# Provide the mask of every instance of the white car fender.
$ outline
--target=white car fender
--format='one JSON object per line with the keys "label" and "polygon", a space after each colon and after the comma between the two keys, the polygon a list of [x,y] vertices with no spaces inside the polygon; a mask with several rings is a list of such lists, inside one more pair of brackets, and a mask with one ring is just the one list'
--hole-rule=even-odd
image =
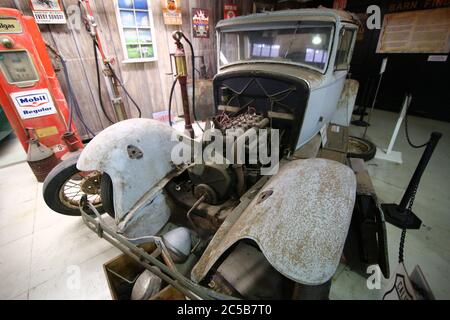
{"label": "white car fender", "polygon": [[[93,139],[82,152],[77,165],[78,169],[82,171],[98,171],[106,173],[110,176],[113,186],[113,201],[119,231],[131,237],[150,236],[159,231],[168,220],[170,215],[170,211],[163,191],[157,192],[154,198],[149,201],[138,210],[133,210],[132,217],[126,216],[144,196],[150,190],[155,186],[175,168],[171,161],[171,150],[179,141],[172,141],[175,130],[167,125],[151,119],[133,119],[120,122],[104,130]],[[126,218],[126,224],[119,224]]]}

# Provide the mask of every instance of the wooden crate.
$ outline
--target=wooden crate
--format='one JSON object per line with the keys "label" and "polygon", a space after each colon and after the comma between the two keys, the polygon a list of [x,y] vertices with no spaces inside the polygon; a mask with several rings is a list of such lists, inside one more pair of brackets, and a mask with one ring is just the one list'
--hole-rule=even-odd
{"label": "wooden crate", "polygon": [[[117,257],[104,264],[103,267],[111,294],[112,300],[130,300],[131,295],[134,283],[137,279],[139,275],[145,271],[145,268],[130,257],[124,254],[122,254]],[[164,287],[161,291],[149,300],[184,300],[185,296],[170,285]],[[142,246],[149,254],[155,250],[155,244],[147,244]]]}

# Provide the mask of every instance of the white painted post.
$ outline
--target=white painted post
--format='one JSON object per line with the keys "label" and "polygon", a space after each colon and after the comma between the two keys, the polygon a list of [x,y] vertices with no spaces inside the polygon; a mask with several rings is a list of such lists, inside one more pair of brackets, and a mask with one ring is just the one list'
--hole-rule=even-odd
{"label": "white painted post", "polygon": [[377,148],[377,153],[375,158],[388,161],[395,162],[401,164],[403,163],[402,158],[402,152],[393,151],[394,146],[396,142],[402,124],[406,116],[407,111],[411,103],[412,99],[412,95],[406,95],[405,98],[402,109],[393,134],[390,141],[388,148],[386,151]]}

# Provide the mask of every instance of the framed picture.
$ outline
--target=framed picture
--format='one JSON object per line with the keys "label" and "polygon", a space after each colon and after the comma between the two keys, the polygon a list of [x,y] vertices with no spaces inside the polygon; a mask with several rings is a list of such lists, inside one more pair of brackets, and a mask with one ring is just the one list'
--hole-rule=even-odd
{"label": "framed picture", "polygon": [[162,2],[162,7],[164,22],[167,25],[182,25],[182,17],[181,0],[161,0]]}
{"label": "framed picture", "polygon": [[65,14],[60,0],[30,0],[29,3],[34,16],[35,20],[38,24],[66,24],[67,22]]}
{"label": "framed picture", "polygon": [[207,9],[197,8],[193,8],[192,11],[192,20],[193,34],[194,38],[209,38],[210,29],[209,20],[209,12]]}

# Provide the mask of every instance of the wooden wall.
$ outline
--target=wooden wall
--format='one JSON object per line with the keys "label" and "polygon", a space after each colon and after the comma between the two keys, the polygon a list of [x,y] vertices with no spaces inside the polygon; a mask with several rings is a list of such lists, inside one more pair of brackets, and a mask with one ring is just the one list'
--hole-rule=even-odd
{"label": "wooden wall", "polygon": [[[170,53],[174,51],[173,41],[171,35],[178,27],[164,25],[160,0],[151,0],[155,31],[158,60],[154,62],[140,63],[122,63],[124,57],[118,29],[113,1],[91,0],[91,5],[98,23],[100,34],[107,56],[116,59],[115,69],[134,98],[141,107],[143,112],[143,117],[152,118],[152,113],[167,110],[168,106],[169,93],[173,78],[170,74]],[[68,68],[71,83],[87,124],[95,132],[99,132],[110,125],[101,110],[98,95],[93,46],[91,38],[83,27],[79,30],[70,24],[65,25],[40,25],[43,36],[47,43],[58,49],[68,61]],[[196,56],[204,56],[208,77],[212,78],[217,71],[215,31],[211,30],[210,39],[192,39],[191,16],[192,8],[204,8],[210,11],[211,27],[215,25],[223,16],[223,3],[234,3],[242,4],[242,13],[249,13],[252,1],[246,0],[227,1],[223,0],[182,0],[183,24],[182,29],[193,42]],[[16,8],[28,15],[32,15],[27,1],[0,0],[0,6]],[[113,117],[112,108],[107,91],[104,79],[102,77],[102,96],[107,112]],[[133,117],[137,117],[137,111],[122,92],[127,112]],[[82,137],[87,138],[87,134],[77,116],[75,120]],[[68,86],[61,71],[57,73],[65,94]],[[66,9],[77,4],[78,0],[62,0]],[[175,111],[181,111],[181,99],[177,95],[174,107]],[[188,46],[186,46],[187,52],[189,54]]]}

